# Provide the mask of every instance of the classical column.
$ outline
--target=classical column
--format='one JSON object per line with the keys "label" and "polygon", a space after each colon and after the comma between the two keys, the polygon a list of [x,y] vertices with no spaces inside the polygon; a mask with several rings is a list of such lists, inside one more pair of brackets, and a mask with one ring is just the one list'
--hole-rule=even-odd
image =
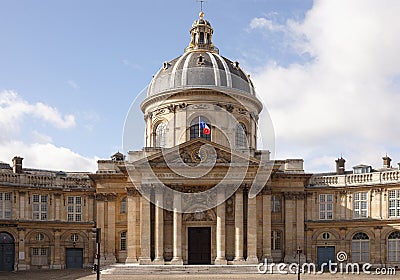
{"label": "classical column", "polygon": [[164,224],[163,217],[163,193],[161,188],[157,188],[155,191],[155,256],[154,263],[157,264],[163,264],[164,262],[164,255],[163,257],[164,249],[164,231],[163,222]]}
{"label": "classical column", "polygon": [[[141,202],[141,210],[140,221],[141,239],[140,237],[141,243],[141,255],[139,258],[139,264],[151,264],[150,252],[151,250],[151,232],[150,225],[151,227],[150,206],[150,202],[147,198],[142,195],[140,198]],[[148,193],[150,192],[145,192]]]}
{"label": "classical column", "polygon": [[247,256],[246,263],[253,264],[254,264],[258,263],[257,252],[257,221],[256,196],[252,198],[248,197],[248,210],[247,219],[248,223],[247,228]]}
{"label": "classical column", "polygon": [[239,263],[244,261],[243,252],[244,243],[243,226],[243,190],[241,187],[236,191],[235,196],[235,255],[234,262],[239,262]]}
{"label": "classical column", "polygon": [[227,264],[227,261],[225,255],[225,200],[225,192],[223,191],[219,191],[217,195],[218,196],[218,200],[216,201],[224,201],[216,207],[217,218],[216,233],[216,243],[217,255],[214,263],[217,265]]}
{"label": "classical column", "polygon": [[263,231],[262,229],[263,235],[263,259],[272,260],[271,251],[271,194],[270,190],[264,190],[263,193]]}
{"label": "classical column", "polygon": [[127,254],[126,263],[137,263],[137,254],[136,237],[137,239],[136,232],[136,209],[137,211],[136,199],[138,194],[137,190],[133,187],[129,187],[127,190],[127,206],[128,210],[127,215],[127,250],[128,248]]}
{"label": "classical column", "polygon": [[181,210],[181,196],[179,193],[175,193],[177,194],[174,194],[173,203],[173,209],[174,207],[173,216],[173,257],[171,261],[172,264],[183,264],[182,253],[182,241],[181,237],[182,231],[182,215],[183,214],[178,211]]}

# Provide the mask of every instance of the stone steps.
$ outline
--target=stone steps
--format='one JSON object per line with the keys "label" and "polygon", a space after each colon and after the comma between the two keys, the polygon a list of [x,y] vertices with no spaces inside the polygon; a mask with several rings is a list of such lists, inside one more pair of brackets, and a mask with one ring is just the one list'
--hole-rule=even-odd
{"label": "stone steps", "polygon": [[258,274],[257,265],[151,265],[119,264],[114,264],[102,268],[101,273],[104,274],[111,274],[120,275],[135,274],[139,275],[144,274],[210,274]]}

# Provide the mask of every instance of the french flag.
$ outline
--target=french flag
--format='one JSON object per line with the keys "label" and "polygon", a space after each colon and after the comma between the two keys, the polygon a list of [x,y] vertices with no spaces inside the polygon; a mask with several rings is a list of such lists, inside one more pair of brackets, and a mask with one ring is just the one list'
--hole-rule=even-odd
{"label": "french flag", "polygon": [[208,135],[210,134],[210,129],[208,125],[200,118],[200,123],[199,121],[200,126],[200,130],[201,129],[203,130],[203,134]]}

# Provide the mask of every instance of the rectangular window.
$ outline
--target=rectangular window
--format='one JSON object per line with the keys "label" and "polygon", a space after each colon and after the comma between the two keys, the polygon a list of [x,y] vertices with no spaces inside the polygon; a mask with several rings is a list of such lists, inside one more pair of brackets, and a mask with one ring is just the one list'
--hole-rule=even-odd
{"label": "rectangular window", "polygon": [[275,213],[281,211],[280,202],[280,198],[278,196],[272,195],[271,198],[271,211]]}
{"label": "rectangular window", "polygon": [[48,253],[49,251],[47,247],[43,248],[32,248],[32,250],[31,261],[32,265],[47,265],[49,264],[49,260]]}
{"label": "rectangular window", "polygon": [[78,222],[82,221],[82,197],[78,196],[68,196],[68,200],[67,198],[68,204],[68,208],[67,206],[68,212],[68,216],[67,214],[68,221],[74,221]]}
{"label": "rectangular window", "polygon": [[12,213],[12,207],[11,192],[6,192],[8,193],[0,193],[0,219],[11,219]]}
{"label": "rectangular window", "polygon": [[271,250],[281,250],[281,232],[279,231],[272,231],[271,234]]}
{"label": "rectangular window", "polygon": [[333,195],[331,194],[320,194],[319,197],[319,219],[322,220],[332,220],[333,218]]}
{"label": "rectangular window", "polygon": [[120,249],[121,251],[125,251],[127,246],[126,245],[126,232],[123,232],[119,235],[121,236],[120,243]]}
{"label": "rectangular window", "polygon": [[389,217],[395,217],[399,218],[400,216],[400,190],[389,190]]}
{"label": "rectangular window", "polygon": [[353,217],[356,218],[367,218],[368,216],[368,193],[366,192],[356,192],[358,193],[354,193],[353,210]]}
{"label": "rectangular window", "polygon": [[47,203],[48,199],[47,200],[47,195],[43,195],[35,194],[33,196],[33,219],[36,220],[47,220],[47,213],[48,207]]}
{"label": "rectangular window", "polygon": [[352,261],[355,262],[359,262],[364,263],[369,262],[370,258],[370,251],[369,244],[369,240],[352,240]]}

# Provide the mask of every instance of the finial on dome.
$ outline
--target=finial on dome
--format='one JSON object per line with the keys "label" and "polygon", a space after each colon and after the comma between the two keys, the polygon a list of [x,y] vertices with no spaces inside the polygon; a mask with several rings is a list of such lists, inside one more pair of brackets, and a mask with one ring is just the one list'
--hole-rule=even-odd
{"label": "finial on dome", "polygon": [[[196,0],[196,2],[200,2],[200,11],[201,13],[200,14],[203,12],[203,3],[207,1],[205,0]],[[201,18],[205,15],[203,13],[203,16],[200,15]]]}
{"label": "finial on dome", "polygon": [[203,0],[197,0],[195,1],[200,2],[201,6],[200,5],[199,19],[196,19],[192,25],[190,32],[191,36],[191,40],[188,47],[184,49],[186,53],[188,51],[199,50],[204,50],[218,53],[218,49],[214,47],[212,41],[213,29],[211,26],[210,22],[205,19],[204,20],[203,3],[207,1]]}

